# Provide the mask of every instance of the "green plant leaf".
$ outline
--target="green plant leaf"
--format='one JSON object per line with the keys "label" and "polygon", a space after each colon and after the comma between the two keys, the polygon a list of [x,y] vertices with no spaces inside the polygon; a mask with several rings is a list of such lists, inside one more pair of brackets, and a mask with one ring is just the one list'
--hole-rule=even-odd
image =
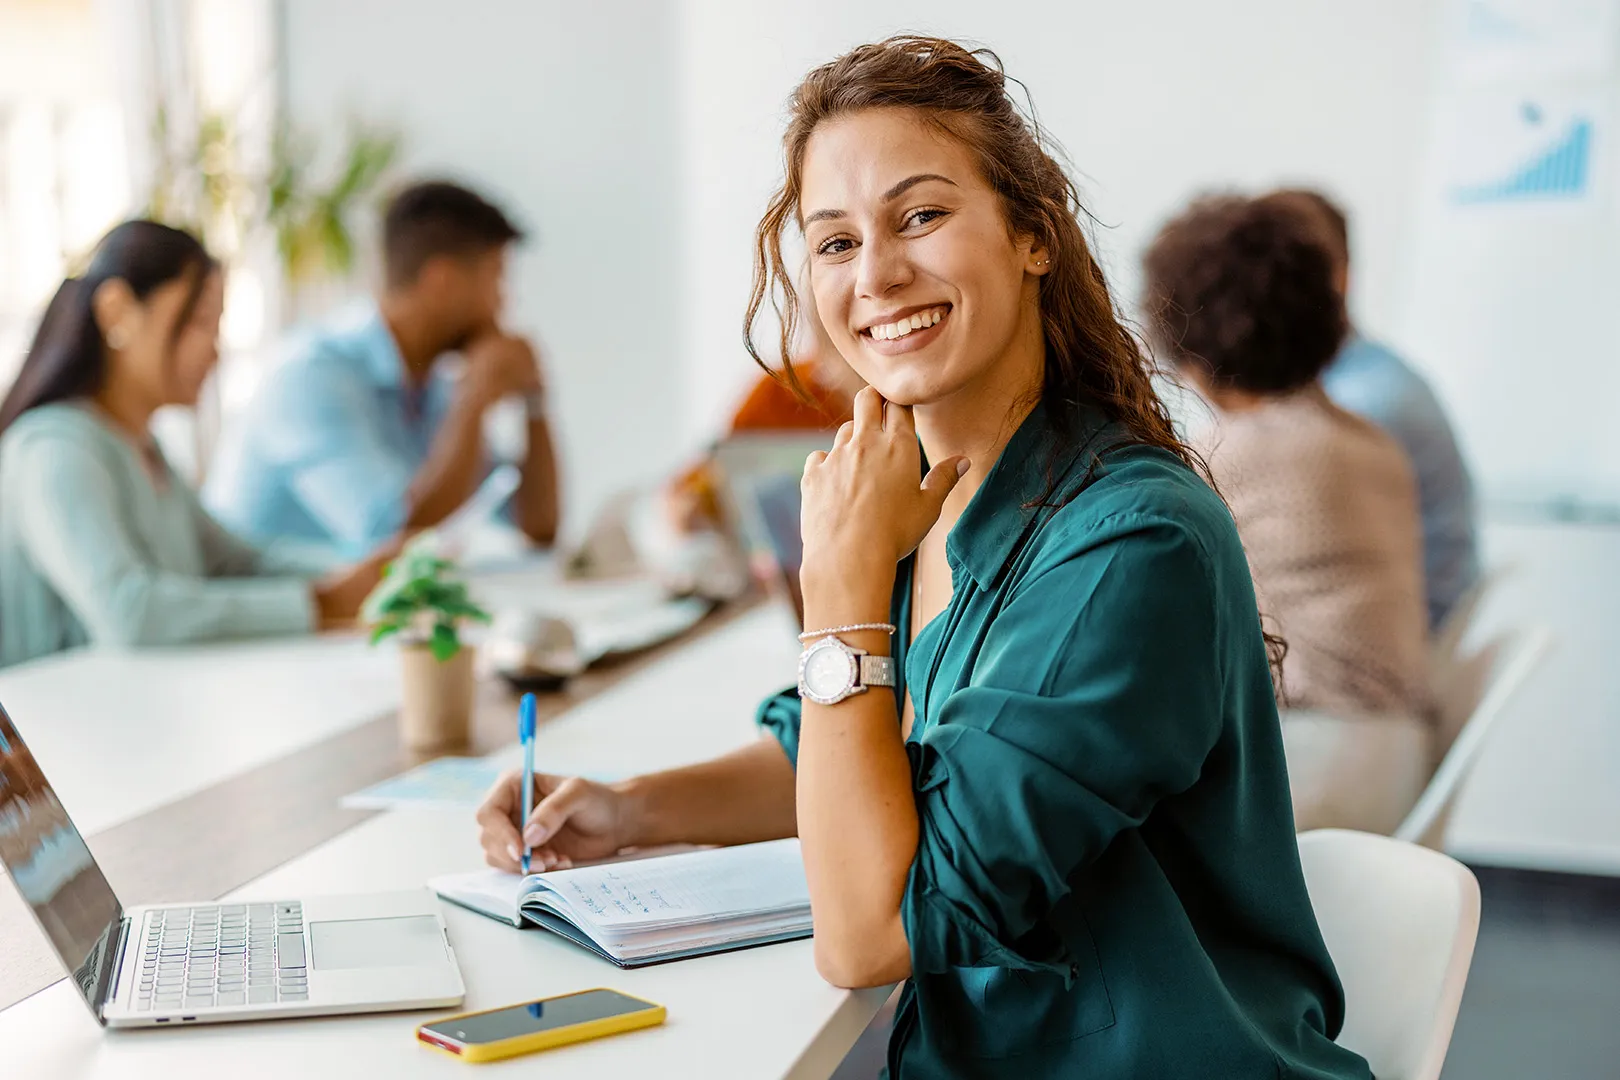
{"label": "green plant leaf", "polygon": [[453,625],[439,621],[434,626],[428,644],[431,652],[437,662],[445,662],[453,658],[460,650],[459,637]]}
{"label": "green plant leaf", "polygon": [[424,543],[413,541],[386,568],[383,578],[362,605],[362,617],[370,624],[389,623],[401,630],[408,629],[417,615],[430,614],[437,625],[454,638],[456,622],[465,619],[488,623],[491,617],[471,599],[467,584],[450,576],[456,568],[453,562],[438,555],[433,549],[430,538]]}
{"label": "green plant leaf", "polygon": [[403,627],[403,623],[397,621],[389,620],[377,624],[372,628],[369,639],[369,643],[374,646],[386,638],[399,632]]}
{"label": "green plant leaf", "polygon": [[408,601],[404,600],[403,593],[409,582],[405,579],[384,577],[362,603],[361,614],[366,621],[375,621],[388,615],[398,613],[409,609]]}

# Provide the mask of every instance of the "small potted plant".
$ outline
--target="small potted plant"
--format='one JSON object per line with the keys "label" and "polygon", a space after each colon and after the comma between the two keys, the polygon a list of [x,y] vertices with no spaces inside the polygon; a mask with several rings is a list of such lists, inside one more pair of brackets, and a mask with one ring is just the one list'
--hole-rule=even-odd
{"label": "small potted plant", "polygon": [[454,563],[438,554],[431,533],[414,538],[386,568],[382,580],[364,603],[361,614],[371,629],[372,644],[397,635],[402,659],[403,694],[400,736],[409,749],[432,750],[463,745],[468,741],[475,686],[472,648],[462,644],[458,627],[465,621],[489,622],[489,615],[470,599],[466,584],[454,577]]}

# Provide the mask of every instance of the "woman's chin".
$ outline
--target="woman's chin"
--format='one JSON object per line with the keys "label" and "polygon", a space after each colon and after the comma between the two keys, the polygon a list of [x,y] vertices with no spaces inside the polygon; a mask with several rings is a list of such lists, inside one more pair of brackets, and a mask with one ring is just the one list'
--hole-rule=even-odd
{"label": "woman's chin", "polygon": [[884,373],[872,373],[876,376],[868,380],[869,385],[878,390],[885,400],[894,404],[909,407],[924,407],[938,402],[950,396],[949,388],[941,385],[937,378],[918,377],[910,373],[889,371]]}
{"label": "woman's chin", "polygon": [[891,404],[907,407],[925,406],[935,399],[933,395],[918,392],[904,386],[886,386],[881,383],[870,383],[872,387],[878,391],[885,401]]}

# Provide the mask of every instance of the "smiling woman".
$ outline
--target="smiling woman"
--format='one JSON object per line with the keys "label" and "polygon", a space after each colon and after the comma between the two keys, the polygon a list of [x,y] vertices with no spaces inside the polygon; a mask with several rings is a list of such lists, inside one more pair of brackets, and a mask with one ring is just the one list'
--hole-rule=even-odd
{"label": "smiling woman", "polygon": [[866,384],[829,452],[811,454],[802,480],[803,585],[807,649],[798,687],[765,703],[759,718],[771,738],[724,760],[609,787],[543,777],[533,818],[515,822],[516,779],[499,786],[480,814],[489,861],[513,867],[519,827],[545,866],[671,840],[726,844],[798,833],[814,910],[816,965],[829,982],[854,987],[905,981],[888,1053],[890,1077],[1368,1077],[1366,1062],[1335,1045],[1344,1000],[1312,913],[1300,870],[1266,648],[1242,549],[1230,516],[1174,433],[1081,232],[1075,188],[1011,99],[996,57],[937,39],[902,37],[859,48],[808,75],[791,100],[784,182],[759,227],[749,327],[767,303],[783,314],[783,364],[801,309],[781,252],[786,231],[803,228],[813,304],[833,345]]}

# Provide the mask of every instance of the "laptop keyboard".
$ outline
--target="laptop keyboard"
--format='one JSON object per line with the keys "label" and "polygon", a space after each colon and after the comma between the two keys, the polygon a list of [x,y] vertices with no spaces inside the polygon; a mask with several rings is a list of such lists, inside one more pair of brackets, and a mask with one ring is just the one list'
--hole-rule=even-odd
{"label": "laptop keyboard", "polygon": [[190,906],[146,912],[140,949],[140,973],[135,1007],[141,1011],[166,1011],[219,1006],[259,1005],[308,1000],[305,935],[302,910],[299,902]]}

